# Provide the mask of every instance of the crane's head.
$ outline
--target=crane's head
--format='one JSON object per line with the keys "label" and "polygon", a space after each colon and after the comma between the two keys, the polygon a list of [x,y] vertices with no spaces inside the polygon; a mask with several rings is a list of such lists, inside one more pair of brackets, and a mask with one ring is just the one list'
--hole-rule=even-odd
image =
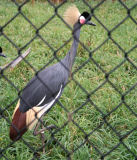
{"label": "crane's head", "polygon": [[1,46],[0,48],[0,56],[7,57],[3,54]]}
{"label": "crane's head", "polygon": [[74,24],[78,23],[82,25],[86,24],[95,26],[95,24],[90,21],[91,19],[91,17],[89,13],[87,12],[83,12],[81,15],[78,9],[75,5],[73,5],[69,7],[64,14],[64,19],[67,24],[72,25],[76,25]]}
{"label": "crane's head", "polygon": [[91,17],[89,13],[87,12],[83,12],[80,16],[78,22],[79,20],[79,23],[83,25],[84,24],[86,24],[96,26],[93,22],[89,21],[91,20]]}

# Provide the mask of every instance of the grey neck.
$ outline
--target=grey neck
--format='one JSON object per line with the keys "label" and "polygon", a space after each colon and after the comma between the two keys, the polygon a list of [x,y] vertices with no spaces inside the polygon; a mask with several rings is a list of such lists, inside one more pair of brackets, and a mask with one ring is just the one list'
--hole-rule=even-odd
{"label": "grey neck", "polygon": [[81,25],[78,23],[77,22],[74,26],[73,31],[73,42],[70,50],[62,61],[62,62],[65,66],[65,68],[66,66],[68,70],[71,71],[73,65],[76,55],[79,42],[80,33]]}

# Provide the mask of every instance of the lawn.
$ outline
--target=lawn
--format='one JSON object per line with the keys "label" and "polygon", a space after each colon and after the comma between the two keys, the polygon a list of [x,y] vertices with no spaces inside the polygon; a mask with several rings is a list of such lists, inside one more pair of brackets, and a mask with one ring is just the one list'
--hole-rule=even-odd
{"label": "lawn", "polygon": [[[57,55],[58,59],[63,58],[67,53],[71,47],[72,41],[66,43],[68,39],[72,37],[71,31],[61,20],[58,16],[54,16],[47,25],[43,25],[48,19],[54,15],[54,8],[47,2],[38,2],[37,0],[33,6],[31,2],[25,4],[21,9],[22,14],[20,14],[7,24],[8,21],[18,13],[18,8],[14,3],[9,0],[0,0],[0,26],[6,26],[3,30],[4,36],[0,33],[0,44],[6,54],[7,58],[0,57],[0,67],[8,64],[18,56],[17,48],[22,48],[22,53],[31,46],[31,52],[22,62],[13,69],[7,68],[3,71],[3,75],[0,74],[0,112],[4,113],[0,117],[0,159],[5,160],[30,160],[34,157],[42,160],[65,160],[67,157],[67,152],[63,150],[62,146],[71,153],[75,151],[70,157],[74,160],[96,160],[101,159],[101,155],[107,160],[115,159],[116,160],[134,160],[137,155],[137,93],[136,81],[137,79],[137,14],[137,0],[127,0],[123,2],[129,9],[136,5],[129,13],[135,22],[129,17],[120,25],[114,30],[115,26],[127,17],[127,10],[117,1],[114,2],[107,0],[94,10],[94,15],[91,20],[96,24],[96,27],[87,26],[83,26],[81,30],[80,40],[87,49],[83,48],[83,46],[79,45],[73,69],[73,81],[71,78],[62,95],[60,101],[67,111],[57,103],[44,118],[46,124],[56,124],[60,130],[53,130],[55,141],[51,137],[51,133],[47,131],[45,134],[47,141],[44,155],[40,149],[41,143],[39,136],[33,136],[32,132],[28,131],[21,140],[12,144],[9,138],[9,128],[12,118],[12,114],[17,102],[18,94],[17,90],[22,90],[30,79],[34,76],[36,72],[48,65],[56,63],[57,59],[53,59],[54,55],[53,51],[58,50]],[[80,12],[86,11],[90,11],[89,7],[82,1],[75,0],[75,5],[79,8]],[[71,3],[68,2],[58,8],[58,13],[61,17],[65,10]],[[100,2],[99,0],[93,1],[85,1],[94,8]],[[68,122],[68,112],[74,112],[72,117],[73,121]],[[108,33],[99,22],[99,21],[110,31],[112,30],[110,39]],[[34,26],[32,26],[23,16],[24,14]],[[89,58],[90,53],[86,50],[94,51],[91,58]],[[38,151],[38,157],[35,157],[33,150]],[[106,73],[109,73],[109,83],[106,79]],[[39,37],[36,33],[35,27],[39,29]],[[128,61],[125,57],[124,52],[128,53]],[[88,141],[85,141],[85,132],[88,136]],[[101,44],[108,38],[108,40],[102,45]],[[125,95],[123,101],[121,95]],[[95,50],[100,44],[101,47]],[[12,40],[9,43],[8,39]],[[64,42],[67,45],[63,46]],[[87,98],[87,93],[90,94]],[[77,128],[76,124],[80,125]],[[48,46],[45,42],[48,42]],[[68,123],[64,126],[67,121]],[[113,151],[109,153],[112,149]]]}

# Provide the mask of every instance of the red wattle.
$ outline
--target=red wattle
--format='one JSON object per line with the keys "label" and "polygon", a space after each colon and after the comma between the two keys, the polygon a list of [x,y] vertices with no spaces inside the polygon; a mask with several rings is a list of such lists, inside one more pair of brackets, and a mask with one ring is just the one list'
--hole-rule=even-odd
{"label": "red wattle", "polygon": [[80,23],[83,24],[85,23],[85,19],[80,19]]}

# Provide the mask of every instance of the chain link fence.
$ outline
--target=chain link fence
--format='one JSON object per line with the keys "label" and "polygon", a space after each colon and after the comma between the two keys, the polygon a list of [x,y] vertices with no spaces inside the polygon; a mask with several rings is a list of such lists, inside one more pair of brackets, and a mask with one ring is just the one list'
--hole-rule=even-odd
{"label": "chain link fence", "polygon": [[[129,19],[137,26],[137,22],[131,14],[131,10],[137,9],[137,3],[130,8],[126,5],[125,1],[119,0],[119,5],[123,6],[127,12],[127,16],[123,19],[110,30],[104,25],[95,13],[95,12],[106,0],[97,1],[97,3],[93,8],[90,4],[89,1],[83,0],[84,5],[88,7],[91,13],[94,18],[103,28],[107,33],[107,38],[99,45],[94,50],[90,50],[80,39],[79,43],[89,54],[88,60],[84,61],[84,63],[74,70],[68,83],[74,82],[78,88],[80,88],[86,95],[86,100],[81,104],[74,110],[71,113],[67,108],[62,102],[58,101],[58,105],[65,111],[68,116],[67,121],[62,125],[53,131],[49,131],[50,136],[44,147],[46,148],[54,141],[55,145],[59,146],[63,153],[62,153],[66,159],[80,159],[72,156],[86,144],[90,151],[90,148],[95,151],[98,158],[91,157],[94,159],[108,159],[107,156],[109,155],[113,155],[115,157],[111,159],[117,159],[113,153],[116,150],[122,145],[126,151],[124,155],[131,155],[132,159],[137,160],[137,152],[128,146],[125,139],[133,133],[137,134],[137,123],[134,127],[123,134],[117,131],[116,127],[113,126],[109,120],[109,117],[123,105],[124,105],[127,111],[134,116],[135,122],[137,118],[137,114],[133,108],[125,101],[125,97],[137,87],[137,83],[135,83],[127,90],[123,93],[119,90],[117,86],[111,81],[110,76],[116,71],[124,64],[128,62],[136,71],[137,67],[136,65],[129,56],[131,52],[137,48],[137,44],[132,47],[126,52],[121,45],[113,38],[112,33]],[[72,37],[68,40],[56,50],[47,42],[39,32],[42,28],[51,23],[51,21],[56,15],[70,30],[70,26],[64,22],[62,15],[59,14],[58,11],[63,5],[68,2],[65,0],[58,5],[52,4],[54,3],[49,0],[46,2],[54,8],[54,15],[52,16],[38,28],[34,25],[28,17],[23,13],[22,8],[24,6],[30,1],[28,0],[24,0],[22,4],[14,0],[11,1],[18,7],[18,12],[8,21],[2,26],[0,26],[0,36],[3,36],[8,42],[10,44],[17,49],[19,58],[23,50],[27,47],[38,37],[53,51],[53,56],[38,72],[26,58],[22,59],[36,74],[55,60],[60,61],[60,60],[56,54],[59,51],[69,43],[72,39]],[[15,44],[13,40],[12,40],[5,34],[4,30],[19,15],[23,16],[26,21],[32,26],[35,31],[35,36],[27,43],[21,48]],[[117,46],[124,56],[123,60],[112,69],[108,72],[94,59],[93,54],[97,52],[102,46],[106,44],[110,39],[116,47]],[[99,71],[105,75],[105,80],[100,84],[93,90],[89,91],[83,86],[75,79],[75,74],[81,70],[86,64],[92,62],[96,66]],[[98,105],[94,103],[92,96],[93,95],[104,87],[106,84],[110,85],[113,90],[120,96],[120,100],[118,104],[112,109],[112,108],[106,113],[103,112]],[[79,114],[79,111],[84,108],[87,104],[91,105],[99,115],[101,119],[100,123],[95,126],[94,129],[87,133],[84,128],[75,118],[75,114]],[[78,129],[81,134],[83,141],[78,145],[71,150],[68,150],[65,144],[61,143],[58,139],[56,135],[61,132],[63,128],[69,126],[70,122]],[[105,152],[98,146],[93,142],[96,140],[96,132],[104,126],[110,129],[112,133],[117,137],[117,142],[114,142],[114,144],[109,150]],[[12,103],[3,107],[5,108],[0,107],[0,121],[5,120],[7,124],[11,125],[11,121],[9,117],[5,115],[5,111],[12,107],[17,101],[18,97],[15,99],[13,99]],[[13,60],[13,61],[1,69],[0,74],[0,79],[4,79],[6,81],[20,94],[21,91],[17,88],[13,81],[10,80],[5,74],[5,72],[16,59]],[[21,140],[28,148],[33,154],[33,157],[30,159],[42,159],[38,153],[42,150],[43,146],[36,148],[29,144],[26,140],[27,139],[22,137]],[[10,140],[7,146],[3,147],[0,146],[0,159],[4,159],[6,160],[10,159],[7,155],[7,150],[15,144],[16,145],[19,141],[11,142]],[[133,148],[137,146],[133,142]],[[85,160],[88,155],[85,154]],[[126,156],[123,159],[127,160]],[[136,140],[137,142],[137,136],[135,136]],[[73,138],[71,139],[72,143],[73,143]],[[1,138],[0,143],[3,142]],[[102,136],[102,144],[103,142],[103,138]],[[39,120],[41,123],[43,121]],[[42,124],[46,127],[44,123]],[[114,2],[113,1],[112,6]],[[119,157],[119,155],[116,156]]]}

